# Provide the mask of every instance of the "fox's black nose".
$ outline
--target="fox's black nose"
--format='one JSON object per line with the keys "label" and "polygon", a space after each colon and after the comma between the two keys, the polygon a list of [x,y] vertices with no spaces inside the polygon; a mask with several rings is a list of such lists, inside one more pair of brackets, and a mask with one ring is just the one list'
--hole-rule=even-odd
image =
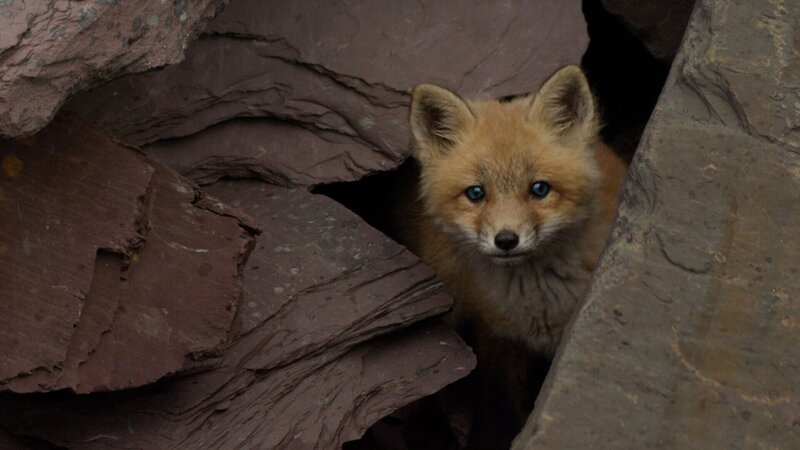
{"label": "fox's black nose", "polygon": [[501,230],[494,238],[495,245],[499,248],[506,251],[510,250],[514,248],[518,245],[519,241],[519,236],[515,232],[508,230]]}

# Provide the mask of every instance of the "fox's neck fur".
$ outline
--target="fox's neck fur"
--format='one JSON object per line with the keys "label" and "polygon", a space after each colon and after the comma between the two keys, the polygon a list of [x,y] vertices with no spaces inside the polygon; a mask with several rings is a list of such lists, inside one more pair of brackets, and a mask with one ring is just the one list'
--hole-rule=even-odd
{"label": "fox's neck fur", "polygon": [[[583,223],[569,230],[563,230],[558,242],[524,262],[513,266],[500,266],[489,263],[483,258],[476,256],[462,258],[463,270],[471,275],[474,285],[469,287],[473,292],[464,293],[465,306],[470,312],[467,316],[481,317],[481,325],[497,336],[522,341],[537,352],[552,358],[559,343],[564,329],[584,294],[594,266],[594,260],[600,249],[591,237],[606,232],[608,228],[595,211]],[[467,317],[456,317],[460,320],[471,320]],[[464,254],[454,247],[453,252]],[[462,315],[464,311],[457,311],[456,316]]]}
{"label": "fox's neck fur", "polygon": [[480,316],[495,315],[500,319],[487,322],[491,331],[496,335],[512,339],[523,339],[528,346],[539,351],[545,356],[552,357],[559,343],[562,332],[574,311],[589,278],[591,271],[571,257],[558,255],[542,261],[531,260],[514,267],[494,267],[483,264],[471,264],[467,270],[472,271],[477,286],[485,303],[483,308],[480,303],[471,307],[482,309]]}

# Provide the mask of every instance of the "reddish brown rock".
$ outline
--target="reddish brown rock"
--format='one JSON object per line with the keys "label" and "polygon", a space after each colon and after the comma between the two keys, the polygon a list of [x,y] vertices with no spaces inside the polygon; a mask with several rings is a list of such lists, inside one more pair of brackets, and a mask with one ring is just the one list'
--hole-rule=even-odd
{"label": "reddish brown rock", "polygon": [[100,396],[37,398],[23,395],[7,395],[0,399],[0,428],[12,429],[19,436],[38,439],[52,444],[80,448],[115,446],[154,448],[206,447],[305,448],[339,448],[345,441],[357,438],[374,422],[398,408],[435,391],[467,374],[474,365],[474,356],[452,331],[431,320],[411,325],[447,310],[451,300],[430,270],[406,250],[374,230],[336,202],[303,190],[290,190],[252,181],[218,183],[209,189],[216,197],[243,208],[263,231],[245,267],[245,293],[237,317],[241,334],[207,372],[166,380],[157,388]]}
{"label": "reddish brown rock", "polygon": [[162,382],[156,389],[135,392],[75,397],[35,397],[19,395],[0,395],[0,425],[14,430],[15,435],[50,444],[79,449],[105,448],[122,446],[136,448],[228,448],[232,447],[320,449],[339,448],[346,441],[358,438],[371,424],[401,406],[437,390],[468,372],[474,364],[471,354],[454,333],[442,325],[427,322],[398,333],[360,345],[343,354],[325,352],[270,371],[240,370],[237,376],[231,376],[237,367],[222,368],[206,373]]}
{"label": "reddish brown rock", "polygon": [[381,170],[387,168],[386,158],[375,152],[369,145],[355,141],[350,137],[333,131],[313,130],[285,121],[266,119],[234,119],[183,138],[161,140],[145,147],[148,155],[180,172],[199,184],[213,183],[222,177],[249,178],[258,178],[273,184],[285,186],[305,186],[353,179],[353,170]]}
{"label": "reddish brown rock", "polygon": [[67,388],[79,392],[121,389],[140,386],[219,354],[225,345],[241,291],[239,273],[252,239],[237,220],[201,206],[198,193],[175,173],[119,145],[80,122],[60,119],[26,141],[0,141],[2,214],[9,219],[0,223],[0,277],[5,293],[0,300],[0,345],[5,351],[0,374],[0,389],[21,392],[35,392]]}
{"label": "reddish brown rock", "polygon": [[577,63],[586,47],[587,37],[579,3],[544,0],[525,5],[509,2],[487,4],[424,2],[332,2],[320,3],[237,0],[209,24],[205,35],[189,47],[185,62],[156,72],[126,77],[80,95],[68,106],[126,141],[137,145],[153,143],[146,151],[205,184],[225,176],[257,175],[265,180],[288,186],[304,186],[337,180],[355,180],[370,172],[394,169],[407,156],[407,117],[408,93],[419,81],[439,83],[471,97],[490,97],[522,93],[535,89],[547,75],[566,63]]}
{"label": "reddish brown rock", "polygon": [[451,299],[433,273],[411,253],[368,225],[341,205],[326,197],[312,194],[303,189],[286,189],[254,181],[216,183],[206,191],[229,204],[244,209],[263,230],[245,268],[244,299],[238,315],[245,341],[254,335],[271,344],[252,357],[251,363],[262,369],[276,366],[327,347],[344,344],[349,346],[373,336],[446,311],[451,306]]}
{"label": "reddish brown rock", "polygon": [[174,1],[164,2],[107,0],[92,2],[57,2],[7,0],[0,2],[0,77],[0,136],[13,137],[31,134],[47,124],[68,96],[99,81],[180,61],[187,44],[198,29],[224,5],[227,0]]}
{"label": "reddish brown rock", "polygon": [[63,365],[70,339],[79,320],[86,295],[89,291],[97,249],[120,254],[128,253],[143,242],[142,204],[155,169],[129,150],[107,151],[117,147],[98,133],[74,128],[60,122],[26,141],[0,141],[3,171],[0,177],[1,208],[4,219],[0,224],[0,283],[3,287],[0,318],[0,335],[4,356],[0,362],[0,379],[4,385],[25,375],[37,372],[51,373]]}

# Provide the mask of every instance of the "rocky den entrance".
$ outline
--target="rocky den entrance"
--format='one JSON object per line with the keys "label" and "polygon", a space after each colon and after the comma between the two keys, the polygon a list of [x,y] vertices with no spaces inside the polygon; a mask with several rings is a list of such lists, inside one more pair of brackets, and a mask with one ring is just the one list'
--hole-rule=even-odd
{"label": "rocky den entrance", "polygon": [[[789,448],[797,441],[796,286],[797,161],[796,54],[797,2],[640,2],[601,0],[474,4],[469,2],[289,2],[258,1],[25,3],[0,1],[0,161],[0,448],[508,448],[545,448],[723,448],[752,445]],[[407,160],[407,93],[418,82],[434,82],[470,96],[503,97],[526,93],[567,62],[583,64],[604,111],[604,138],[632,163],[615,228],[587,296],[549,373],[541,366],[528,394],[535,409],[525,425],[510,428],[501,418],[483,436],[470,435],[467,409],[452,409],[480,376],[468,345],[440,320],[453,301],[431,270],[393,239],[392,200],[415,174]]]}

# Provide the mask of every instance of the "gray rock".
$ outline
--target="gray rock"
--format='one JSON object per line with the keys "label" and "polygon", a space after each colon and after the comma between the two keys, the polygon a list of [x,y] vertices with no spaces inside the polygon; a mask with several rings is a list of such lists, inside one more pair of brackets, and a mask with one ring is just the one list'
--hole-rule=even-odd
{"label": "gray rock", "polygon": [[225,4],[227,0],[176,1],[172,2],[106,0],[90,2],[68,2],[7,0],[0,2],[0,80],[0,136],[11,137],[30,135],[46,125],[69,96],[98,82],[130,73],[143,71],[182,60],[186,46],[197,30]]}
{"label": "gray rock", "polygon": [[800,347],[800,286],[797,282],[800,269],[800,133],[800,76],[797,44],[800,2],[699,0],[683,45],[634,160],[623,194],[618,219],[586,300],[573,323],[534,412],[513,448],[538,448],[796,448],[800,442]]}
{"label": "gray rock", "polygon": [[160,71],[126,77],[77,96],[67,107],[104,127],[124,141],[144,147],[149,154],[177,167],[200,183],[208,183],[225,176],[256,175],[269,182],[290,186],[304,186],[339,180],[351,181],[373,172],[393,169],[408,155],[407,109],[410,91],[416,83],[431,82],[444,85],[471,97],[494,97],[531,91],[559,66],[578,62],[588,41],[579,3],[543,0],[526,5],[508,1],[488,3],[423,1],[419,2],[366,1],[296,2],[237,0],[209,24],[202,38],[188,48],[185,62]]}

